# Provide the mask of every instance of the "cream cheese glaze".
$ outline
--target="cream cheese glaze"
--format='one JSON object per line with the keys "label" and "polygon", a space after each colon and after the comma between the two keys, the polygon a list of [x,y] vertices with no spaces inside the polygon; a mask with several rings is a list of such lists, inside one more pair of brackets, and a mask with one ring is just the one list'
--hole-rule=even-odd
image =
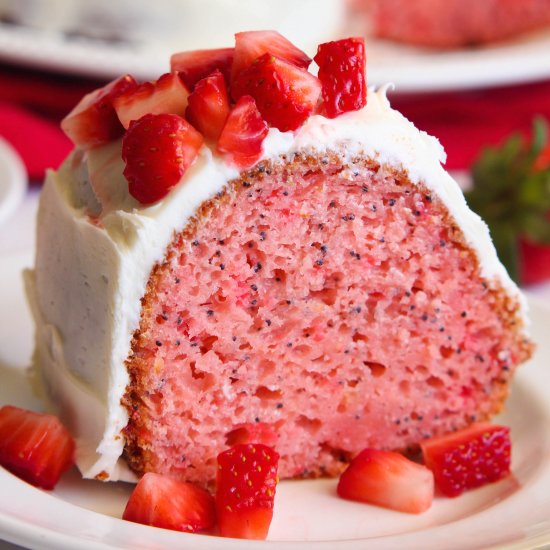
{"label": "cream cheese glaze", "polygon": [[[134,476],[120,458],[125,443],[121,433],[127,422],[127,414],[120,402],[129,379],[124,363],[130,351],[132,334],[139,325],[141,300],[153,265],[162,260],[174,233],[182,230],[203,202],[213,197],[238,175],[238,171],[205,146],[182,180],[164,199],[152,206],[143,207],[129,195],[120,154],[120,142],[115,142],[89,152],[73,151],[58,172],[49,171],[40,200],[35,270],[26,273],[27,291],[36,321],[36,363],[48,394],[77,439],[77,464],[85,478],[134,480]],[[377,91],[370,88],[366,107],[359,111],[347,113],[333,120],[314,115],[296,132],[282,133],[272,127],[264,143],[263,159],[275,161],[282,155],[289,157],[298,152],[336,153],[348,160],[361,155],[406,171],[412,183],[422,183],[440,197],[463,231],[465,239],[477,254],[482,274],[487,280],[503,286],[520,303],[525,322],[525,300],[498,260],[486,224],[468,208],[458,185],[441,167],[446,155],[436,139],[422,132],[389,105],[385,88]]]}

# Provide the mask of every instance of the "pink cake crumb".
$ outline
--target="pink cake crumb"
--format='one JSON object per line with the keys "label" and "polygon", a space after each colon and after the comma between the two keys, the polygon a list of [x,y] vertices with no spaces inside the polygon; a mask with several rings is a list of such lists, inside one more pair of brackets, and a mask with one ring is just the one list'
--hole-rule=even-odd
{"label": "pink cake crumb", "polygon": [[440,200],[421,185],[413,186],[404,175],[365,161],[344,168],[337,156],[318,160],[299,158],[283,165],[264,164],[232,184],[226,193],[207,204],[182,235],[176,236],[165,262],[153,271],[143,303],[142,318],[127,365],[132,378],[124,400],[130,415],[125,456],[137,473],[152,471],[207,485],[215,478],[216,456],[231,444],[252,441],[274,446],[280,455],[279,473],[282,478],[336,475],[362,448],[404,449],[429,437],[465,427],[472,422],[487,419],[501,408],[514,367],[528,356],[530,345],[521,334],[516,305],[503,291],[480,277],[478,262]]}

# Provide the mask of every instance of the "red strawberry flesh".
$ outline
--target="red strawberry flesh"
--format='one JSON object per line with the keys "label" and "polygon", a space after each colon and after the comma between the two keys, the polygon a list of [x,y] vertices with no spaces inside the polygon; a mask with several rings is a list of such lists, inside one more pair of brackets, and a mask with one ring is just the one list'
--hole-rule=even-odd
{"label": "red strawberry flesh", "polygon": [[190,165],[194,161],[203,142],[203,137],[188,122],[178,115],[166,114],[148,114],[131,123],[122,141],[122,157],[126,165],[123,173],[128,181],[130,194],[143,204],[152,204],[163,198],[181,179]]}
{"label": "red strawberry flesh", "polygon": [[141,479],[133,491],[123,513],[123,519],[137,523],[168,529],[187,532],[202,532],[212,529],[215,523],[215,506],[213,497],[205,490],[189,483],[153,473],[146,473]]}
{"label": "red strawberry flesh", "polygon": [[270,125],[284,132],[298,129],[314,111],[321,91],[321,85],[317,78],[305,70],[267,53],[259,58],[248,68],[240,72],[233,82],[232,87],[232,95],[236,100],[246,94],[253,97],[262,116]]}
{"label": "red strawberry flesh", "polygon": [[327,117],[334,118],[345,112],[358,110],[366,105],[366,94],[367,90],[365,72],[365,66],[366,62],[364,42],[363,38],[348,38],[342,40],[321,44],[314,59],[319,67],[318,76],[322,84],[322,94],[324,110]]}
{"label": "red strawberry flesh", "polygon": [[263,31],[248,31],[235,34],[235,49],[232,70],[232,78],[237,77],[241,71],[246,69],[258,58],[267,53],[284,60],[300,68],[307,69],[311,62],[311,58],[276,31],[270,30]]}
{"label": "red strawberry flesh", "polygon": [[502,479],[510,474],[511,446],[508,427],[483,423],[479,423],[462,430],[440,437],[427,440],[421,443],[425,464],[433,471],[437,488],[444,494],[451,497],[459,496],[462,492]]}
{"label": "red strawberry flesh", "polygon": [[434,492],[434,481],[432,473],[425,467],[411,461],[398,453],[371,449],[367,448],[354,458],[345,471],[341,475],[337,488],[338,495],[343,498],[371,504],[409,513],[420,513],[425,511],[431,506]]}
{"label": "red strawberry flesh", "polygon": [[227,88],[224,78],[221,72],[218,70],[198,82],[188,99],[188,106],[186,112],[186,118],[194,127],[202,133],[205,138],[214,141],[218,139],[225,124],[230,109]]}
{"label": "red strawberry flesh", "polygon": [[262,444],[249,443],[237,445],[222,453],[218,457],[218,471],[217,480],[216,503],[220,534],[227,537],[254,539],[262,540],[266,538],[272,518],[277,479],[277,470],[279,455],[272,449]]}
{"label": "red strawberry flesh", "polygon": [[229,84],[234,52],[234,48],[224,48],[220,49],[211,49],[180,52],[172,55],[170,63],[172,72],[177,72],[189,90],[192,90],[197,82],[206,77],[216,70],[219,70],[224,76],[227,83]]}
{"label": "red strawberry flesh", "polygon": [[262,143],[268,133],[268,126],[257,109],[254,99],[249,96],[242,96],[231,110],[220,136],[217,147],[218,152],[228,155],[231,161],[239,167],[244,168],[252,165],[259,159],[262,153]]}
{"label": "red strawberry flesh", "polygon": [[73,465],[74,459],[74,442],[68,431],[61,423],[58,418],[52,415],[33,412],[8,405],[0,408],[0,464],[19,477],[38,487],[50,490],[54,488],[63,473]]}
{"label": "red strawberry flesh", "polygon": [[182,81],[175,73],[166,73],[153,82],[146,82],[120,95],[113,100],[113,104],[122,125],[127,128],[132,120],[136,120],[147,114],[154,114],[169,113],[184,116],[187,105],[187,101],[189,93]]}
{"label": "red strawberry flesh", "polygon": [[113,102],[115,98],[137,87],[137,83],[131,75],[125,75],[111,82],[105,86],[86,95],[61,122],[62,129],[74,144],[84,149],[107,143],[122,136],[124,130],[113,107]]}

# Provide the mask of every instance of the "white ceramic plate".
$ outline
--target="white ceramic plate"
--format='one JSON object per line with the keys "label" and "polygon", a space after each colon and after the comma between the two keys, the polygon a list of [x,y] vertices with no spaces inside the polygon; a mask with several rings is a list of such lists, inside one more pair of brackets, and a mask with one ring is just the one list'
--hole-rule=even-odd
{"label": "white ceramic plate", "polygon": [[[398,92],[416,92],[467,89],[535,81],[550,77],[550,30],[525,35],[518,39],[483,47],[453,51],[436,51],[367,38],[367,70],[369,83],[379,85],[393,81]],[[128,72],[142,79],[156,78],[168,68],[169,56],[174,50],[224,46],[229,44],[233,30],[240,27],[223,12],[216,19],[216,27],[207,33],[190,24],[183,28],[182,44],[175,46],[173,37],[171,43],[163,43],[158,36],[152,41],[108,41],[66,35],[51,29],[47,31],[29,27],[0,24],[0,59],[22,64],[66,72],[105,78],[112,78]],[[330,39],[334,29],[326,17],[321,28],[297,30],[286,18],[277,23],[282,31],[312,55],[317,42]],[[343,35],[358,34],[356,28],[349,28]],[[183,40],[186,35],[193,35],[193,41]],[[335,9],[333,2],[324,10]],[[340,20],[340,13],[335,13],[334,20]],[[245,23],[254,26],[254,19]],[[61,3],[60,8],[65,11],[65,4]]]}
{"label": "white ceramic plate", "polygon": [[398,92],[415,92],[472,89],[537,81],[550,77],[550,29],[526,35],[518,39],[475,48],[452,51],[434,50],[399,44],[381,40],[367,39],[367,78],[371,84],[394,83]]}
{"label": "white ceramic plate", "polygon": [[[277,548],[282,550],[301,549],[351,550],[376,549],[464,550],[482,548],[520,549],[541,547],[550,543],[550,401],[547,396],[550,385],[550,341],[547,336],[550,319],[550,307],[539,300],[532,299],[533,334],[539,348],[534,359],[521,368],[514,383],[506,414],[497,419],[511,426],[513,438],[513,477],[454,499],[438,497],[429,511],[418,517],[342,500],[335,496],[335,480],[281,482],[277,491],[275,514],[269,537],[271,543],[235,540],[172,532],[129,523],[119,519],[131,489],[127,484],[83,481],[75,470],[65,476],[53,493],[39,490],[0,469],[0,538],[31,548],[56,549],[140,549],[185,548],[191,550],[221,550]],[[41,406],[33,396],[21,367],[30,360],[32,329],[22,290],[20,270],[32,262],[30,253],[0,258],[0,380],[0,405],[7,403],[34,408]]]}
{"label": "white ceramic plate", "polygon": [[0,136],[0,225],[2,225],[17,208],[24,196],[27,183],[26,172],[21,160],[12,147],[4,140]]}

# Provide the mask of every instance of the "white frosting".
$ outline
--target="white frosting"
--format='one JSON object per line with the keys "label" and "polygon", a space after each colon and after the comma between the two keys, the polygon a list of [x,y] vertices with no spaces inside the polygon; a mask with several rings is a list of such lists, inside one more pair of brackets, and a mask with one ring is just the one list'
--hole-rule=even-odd
{"label": "white frosting", "polygon": [[[104,477],[130,480],[134,477],[119,460],[125,442],[120,434],[127,422],[127,411],[119,404],[129,379],[124,364],[129,353],[132,334],[139,324],[141,300],[153,265],[162,260],[174,233],[183,229],[201,204],[221,191],[239,173],[205,147],[179,184],[160,203],[143,208],[128,194],[120,152],[120,142],[115,142],[86,154],[75,150],[58,172],[49,172],[40,201],[35,271],[27,273],[27,289],[36,320],[37,361],[50,394],[77,438],[77,463],[85,477]],[[276,160],[282,154],[289,156],[296,152],[337,153],[349,159],[361,154],[406,171],[412,183],[422,183],[442,200],[463,231],[465,239],[477,254],[483,277],[501,285],[525,307],[524,299],[498,260],[486,226],[478,216],[469,210],[458,186],[442,167],[446,155],[437,140],[418,130],[400,114],[391,108],[383,89],[377,92],[369,90],[367,106],[360,111],[345,114],[333,120],[314,115],[295,133],[283,133],[273,128],[264,142],[263,159]],[[96,221],[90,220],[90,212],[98,216]]]}

